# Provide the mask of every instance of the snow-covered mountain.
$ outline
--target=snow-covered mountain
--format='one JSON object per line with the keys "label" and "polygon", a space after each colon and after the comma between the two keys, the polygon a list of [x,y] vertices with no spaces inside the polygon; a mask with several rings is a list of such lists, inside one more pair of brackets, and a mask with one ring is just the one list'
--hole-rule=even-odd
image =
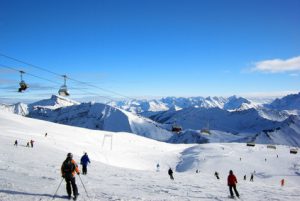
{"label": "snow-covered mountain", "polygon": [[271,109],[280,110],[298,110],[299,112],[300,108],[300,92],[297,94],[291,94],[279,99],[278,98],[273,101],[272,103],[264,105],[267,107]]}
{"label": "snow-covered mountain", "polygon": [[298,116],[291,116],[283,122],[282,123],[279,127],[271,129],[268,129],[264,130],[255,136],[255,141],[259,143],[270,144],[283,144],[293,146],[300,146],[300,117]]}
{"label": "snow-covered mountain", "polygon": [[152,119],[161,123],[170,124],[176,124],[180,125],[183,129],[187,129],[200,130],[204,128],[208,127],[213,130],[217,130],[234,133],[246,132],[247,133],[253,133],[258,132],[264,129],[274,128],[280,124],[280,122],[274,121],[268,119],[262,118],[259,114],[257,110],[253,109],[246,110],[240,111],[234,111],[230,112],[219,108],[187,108],[179,111],[168,111],[152,117]]}
{"label": "snow-covered mountain", "polygon": [[92,129],[120,132],[128,132],[147,137],[156,140],[165,141],[169,139],[173,134],[164,128],[164,126],[144,117],[131,113],[124,110],[100,103],[80,103],[61,96],[52,95],[51,98],[32,103],[28,105],[19,103],[14,105],[1,105],[0,109],[32,118],[40,119],[62,124]]}
{"label": "snow-covered mountain", "polygon": [[227,110],[241,110],[258,107],[258,105],[253,103],[248,100],[244,98],[235,96],[232,96],[227,98],[219,97],[191,97],[187,98],[181,97],[168,97],[157,100],[137,100],[123,101],[111,102],[110,104],[128,111],[144,115],[149,116],[149,114],[154,114],[160,111],[166,111],[172,109],[178,110],[191,107],[200,108],[212,108],[216,107]]}
{"label": "snow-covered mountain", "polygon": [[[120,133],[86,129],[58,124],[25,117],[0,111],[0,197],[1,201],[41,201],[54,200],[61,201],[66,200],[65,182],[61,178],[60,168],[68,152],[73,153],[75,161],[79,162],[83,152],[87,152],[91,160],[87,175],[76,175],[76,181],[80,194],[78,200],[101,201],[121,200],[126,201],[174,201],[183,200],[190,201],[233,200],[228,198],[229,192],[227,185],[227,177],[229,170],[233,170],[238,180],[237,188],[241,195],[240,199],[250,201],[270,200],[285,201],[294,201],[300,199],[299,189],[300,185],[299,175],[300,171],[299,154],[290,154],[288,146],[276,146],[278,149],[267,149],[266,145],[257,144],[253,147],[248,147],[243,143],[213,143],[196,145],[172,144],[160,142],[128,133]],[[174,180],[170,180],[167,172],[170,167],[174,170]],[[26,143],[31,139],[35,141],[34,148],[26,147]],[[254,182],[249,182],[249,176],[254,173]],[[214,175],[215,170],[219,173],[220,179],[216,179]],[[285,179],[285,185],[280,187],[280,180]],[[18,146],[13,145],[15,140],[18,140]],[[216,131],[216,135],[227,135]],[[158,172],[156,164],[161,164]],[[243,180],[244,175],[248,176],[247,180]],[[44,133],[48,133],[47,138]]]}
{"label": "snow-covered mountain", "polygon": [[[252,107],[250,102],[245,99],[234,96],[227,98],[213,97],[203,98],[199,97],[195,98],[178,98],[170,97],[162,99],[164,103],[158,101],[148,102],[133,101],[129,103],[136,106],[126,109],[133,110],[139,107],[139,111],[145,111],[140,114],[147,114],[151,119],[124,110],[116,107],[100,103],[78,103],[67,98],[53,95],[50,99],[43,100],[27,105],[20,103],[13,105],[1,105],[0,109],[25,116],[54,122],[62,124],[92,129],[119,132],[128,132],[147,137],[152,139],[174,143],[195,143],[218,142],[245,142],[253,140],[256,135],[264,130],[270,130],[283,127],[284,122],[289,119],[290,115],[295,113],[299,94],[295,96],[284,97],[282,101],[287,105],[289,102],[296,107],[289,107],[294,111],[288,110],[271,109],[271,106],[267,107],[259,106]],[[171,133],[172,127],[175,124],[182,127],[183,131],[178,134]],[[206,129],[211,130],[211,135],[202,135],[201,130]],[[283,136],[290,137],[288,131],[284,130]],[[289,145],[290,140],[283,141],[283,144]],[[274,105],[279,99],[269,105]],[[124,106],[129,104],[124,102]]]}

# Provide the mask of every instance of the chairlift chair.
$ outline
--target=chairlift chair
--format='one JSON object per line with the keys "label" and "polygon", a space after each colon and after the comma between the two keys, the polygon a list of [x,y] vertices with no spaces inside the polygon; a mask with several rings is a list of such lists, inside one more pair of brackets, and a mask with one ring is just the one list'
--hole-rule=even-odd
{"label": "chairlift chair", "polygon": [[178,133],[183,129],[181,127],[177,125],[173,125],[172,128],[172,132]]}
{"label": "chairlift chair", "polygon": [[20,92],[25,91],[28,87],[28,86],[23,79],[23,75],[25,72],[24,71],[20,71],[20,75],[21,79],[20,84],[19,82],[20,88],[19,87],[18,92]]}
{"label": "chairlift chair", "polygon": [[62,96],[69,96],[70,94],[67,88],[66,81],[67,76],[65,75],[63,75],[64,79],[64,83],[60,88],[58,92],[59,95]]}

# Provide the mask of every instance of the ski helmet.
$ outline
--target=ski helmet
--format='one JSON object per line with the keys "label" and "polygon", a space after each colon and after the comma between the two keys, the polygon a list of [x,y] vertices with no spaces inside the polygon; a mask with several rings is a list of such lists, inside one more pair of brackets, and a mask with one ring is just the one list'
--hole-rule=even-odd
{"label": "ski helmet", "polygon": [[69,158],[73,158],[73,154],[72,153],[68,153],[67,156]]}

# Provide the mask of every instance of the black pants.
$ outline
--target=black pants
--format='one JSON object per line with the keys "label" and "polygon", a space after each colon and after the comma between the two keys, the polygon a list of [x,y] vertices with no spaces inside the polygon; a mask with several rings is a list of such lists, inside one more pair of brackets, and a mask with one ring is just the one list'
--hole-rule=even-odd
{"label": "black pants", "polygon": [[174,180],[173,174],[169,174],[171,180]]}
{"label": "black pants", "polygon": [[82,174],[86,175],[87,173],[87,165],[82,165]]}
{"label": "black pants", "polygon": [[75,177],[71,177],[73,178],[67,178],[65,179],[66,183],[66,189],[69,196],[71,196],[71,185],[73,190],[73,195],[76,196],[78,195],[78,191],[77,186],[75,181]]}
{"label": "black pants", "polygon": [[239,196],[239,194],[236,188],[236,185],[230,185],[229,188],[231,197],[235,196],[233,194],[232,188],[233,188],[235,193],[238,198]]}

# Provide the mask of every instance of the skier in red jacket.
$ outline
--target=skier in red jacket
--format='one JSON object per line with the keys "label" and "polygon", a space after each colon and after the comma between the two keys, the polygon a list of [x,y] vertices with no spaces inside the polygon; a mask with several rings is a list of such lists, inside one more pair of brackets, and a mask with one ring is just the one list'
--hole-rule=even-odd
{"label": "skier in red jacket", "polygon": [[230,170],[229,173],[228,180],[228,184],[230,192],[230,194],[232,198],[234,197],[232,189],[233,188],[237,197],[239,197],[239,194],[236,188],[236,183],[238,183],[235,175],[234,175],[232,170]]}

